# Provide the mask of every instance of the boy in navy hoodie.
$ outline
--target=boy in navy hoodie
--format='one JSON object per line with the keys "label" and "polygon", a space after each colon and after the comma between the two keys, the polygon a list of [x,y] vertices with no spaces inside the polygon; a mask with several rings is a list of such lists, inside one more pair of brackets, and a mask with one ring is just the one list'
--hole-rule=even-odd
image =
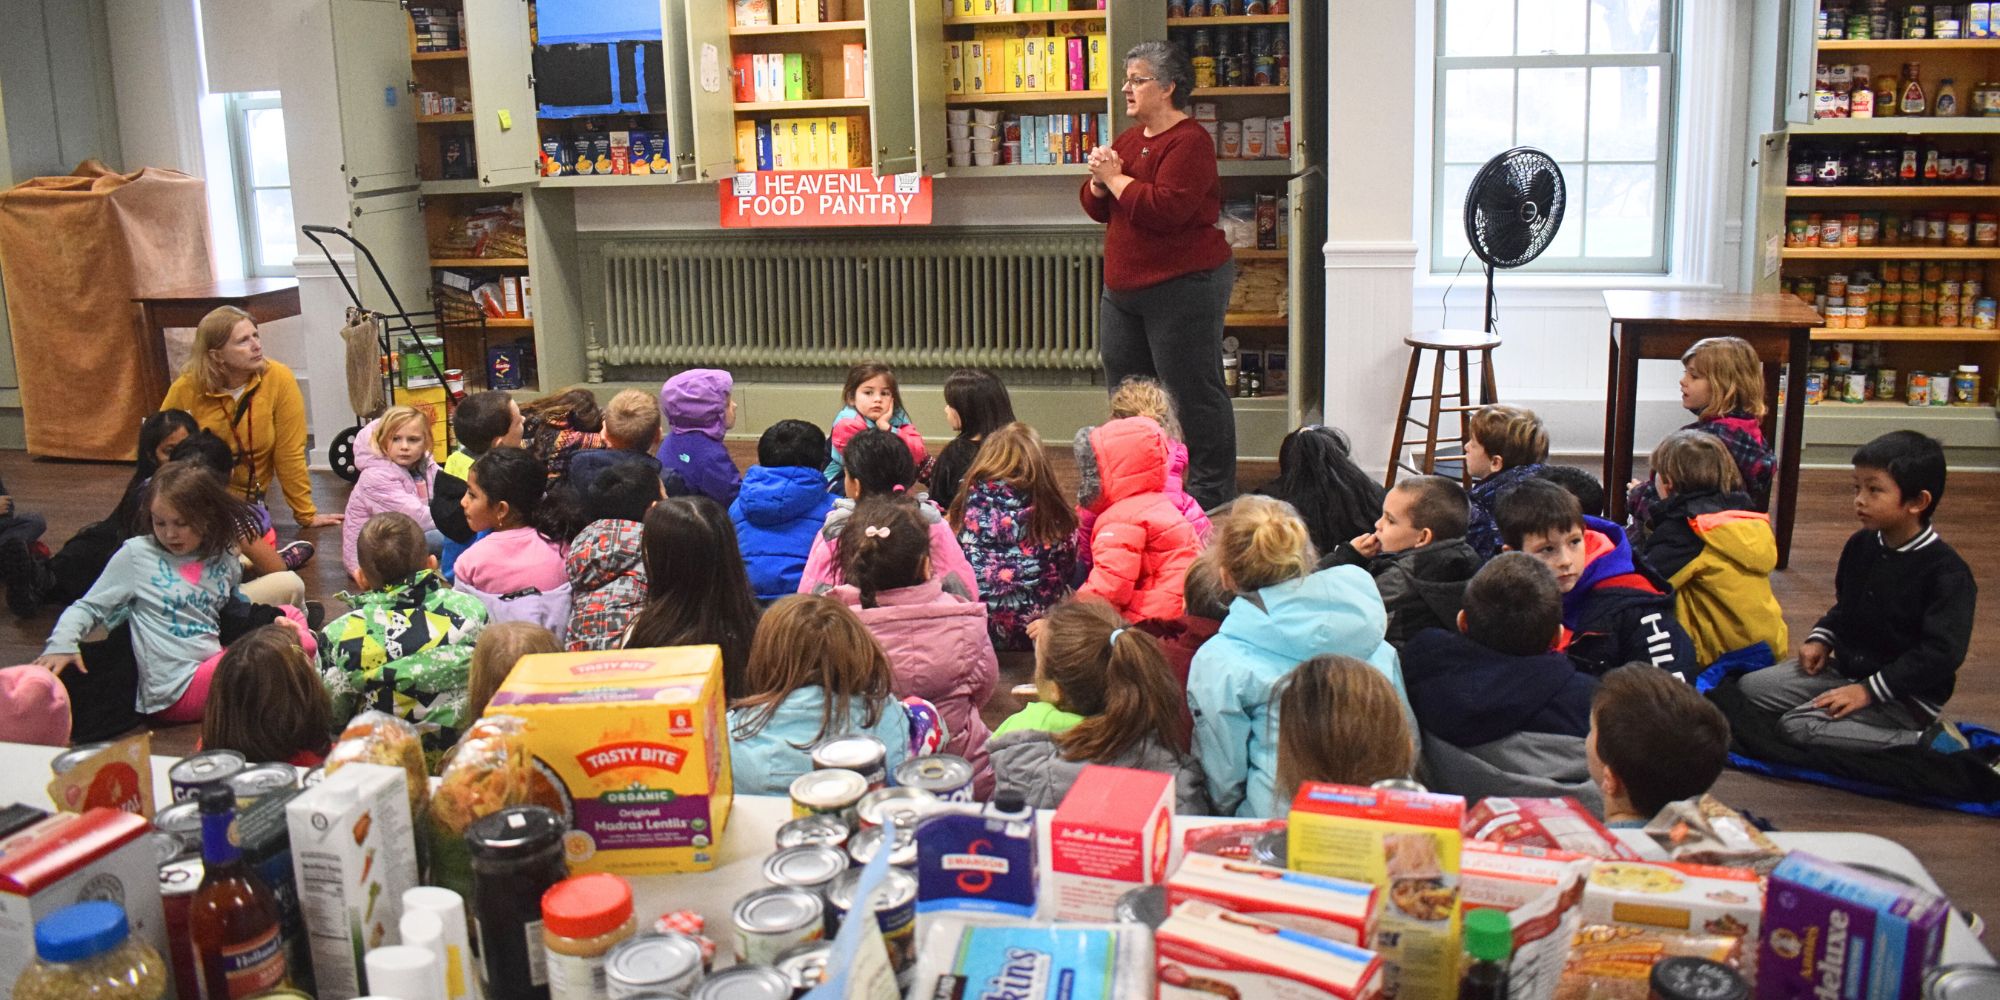
{"label": "boy in navy hoodie", "polygon": [[826,436],[817,425],[792,418],[778,422],[764,432],[758,443],[758,463],[749,469],[729,510],[751,584],[760,601],[769,602],[796,592],[816,536],[836,500],[827,490],[822,470],[828,446]]}
{"label": "boy in navy hoodie", "polygon": [[1671,585],[1634,556],[1623,530],[1607,520],[1582,514],[1576,497],[1553,482],[1537,478],[1521,483],[1499,500],[1494,517],[1507,549],[1526,552],[1552,570],[1563,593],[1562,625],[1572,634],[1566,651],[1581,669],[1596,676],[1625,663],[1648,663],[1690,680],[1699,670],[1691,640],[1675,618]]}
{"label": "boy in navy hoodie", "polygon": [[1549,439],[1546,429],[1536,414],[1524,408],[1497,404],[1483,407],[1472,414],[1466,426],[1465,459],[1469,473],[1476,481],[1467,494],[1472,509],[1465,539],[1484,559],[1500,552],[1503,542],[1493,517],[1498,499],[1519,484],[1538,475],[1547,458]]}
{"label": "boy in navy hoodie", "polygon": [[669,428],[657,456],[664,469],[677,473],[694,493],[707,496],[726,508],[736,499],[742,478],[723,442],[724,433],[736,423],[736,405],[732,397],[733,377],[726,371],[715,369],[691,369],[666,380],[659,393],[659,407]]}
{"label": "boy in navy hoodie", "polygon": [[1918,432],[1893,431],[1864,444],[1853,456],[1854,508],[1861,527],[1846,543],[1835,570],[1836,603],[1817,623],[1793,659],[1743,676],[1740,689],[1755,707],[1781,715],[1781,730],[1795,743],[1853,750],[1874,750],[1924,745],[1946,753],[1965,749],[1954,727],[1939,723],[1939,713],[1955,689],[1955,676],[1968,651],[1976,603],[1976,586],[1968,566],[1930,524],[1945,487],[1946,463],[1940,443]]}

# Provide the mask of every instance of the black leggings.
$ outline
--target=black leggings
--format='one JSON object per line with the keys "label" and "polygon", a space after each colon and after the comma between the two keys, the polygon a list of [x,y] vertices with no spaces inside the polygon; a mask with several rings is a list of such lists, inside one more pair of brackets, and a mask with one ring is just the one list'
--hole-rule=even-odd
{"label": "black leggings", "polygon": [[1236,497],[1236,461],[1235,414],[1221,372],[1224,319],[1237,271],[1232,261],[1212,270],[1191,273],[1140,290],[1120,292],[1106,288],[1101,299],[1100,339],[1105,381],[1112,392],[1125,377],[1136,375],[1155,377],[1173,395],[1190,455],[1185,484],[1187,492],[1207,510]]}

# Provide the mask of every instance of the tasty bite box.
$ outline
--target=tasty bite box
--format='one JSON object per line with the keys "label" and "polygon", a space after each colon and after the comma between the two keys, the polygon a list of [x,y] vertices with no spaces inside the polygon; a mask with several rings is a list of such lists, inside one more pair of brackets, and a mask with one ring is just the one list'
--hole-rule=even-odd
{"label": "tasty bite box", "polygon": [[154,847],[147,836],[152,826],[139,815],[106,807],[94,807],[79,813],[57,813],[0,839],[0,1000],[10,997],[16,980],[35,957],[34,924],[59,909],[85,901],[110,900],[124,906],[133,938],[146,942],[162,955],[169,953]]}
{"label": "tasty bite box", "polygon": [[1291,807],[1287,866],[1294,870],[1370,883],[1381,888],[1386,899],[1378,917],[1374,945],[1385,965],[1386,991],[1404,1000],[1445,1000],[1456,995],[1459,942],[1461,829],[1465,808],[1462,797],[1321,783],[1302,784]]}
{"label": "tasty bite box", "polygon": [[1757,993],[1760,1000],[1815,1000],[1822,997],[1873,1000],[1918,996],[1925,971],[1938,963],[1950,904],[1932,892],[1869,875],[1801,851],[1792,851],[1771,874],[1763,917]]}
{"label": "tasty bite box", "polygon": [[1488,908],[1504,911],[1510,919],[1514,949],[1509,965],[1514,998],[1544,998],[1553,996],[1561,979],[1571,940],[1581,923],[1580,905],[1592,860],[1579,854],[1473,840],[1464,842],[1461,858],[1461,899],[1464,910]]}
{"label": "tasty bite box", "polygon": [[336,770],[318,784],[291,797],[285,806],[296,895],[311,955],[318,996],[323,1000],[344,1000],[368,994],[363,963],[365,953],[381,946],[399,944],[403,892],[417,884],[416,852],[407,791],[408,774],[402,767],[352,762]]}
{"label": "tasty bite box", "polygon": [[1062,800],[1051,821],[1049,849],[1051,874],[1044,896],[1044,916],[1061,921],[1110,921],[1118,898],[1134,887],[1157,884],[1165,879],[1172,841],[1171,830],[1176,793],[1174,776],[1164,773],[1088,764]]}
{"label": "tasty bite box", "polygon": [[[1156,932],[1157,997],[1161,1000],[1212,1000],[1216,997],[1281,997],[1287,1000],[1371,1000],[1383,994],[1383,960],[1373,951],[1289,929],[1196,900],[1178,906]],[[1456,958],[1450,968],[1455,997]]]}
{"label": "tasty bite box", "polygon": [[1189,900],[1200,900],[1230,911],[1345,944],[1366,946],[1372,941],[1379,891],[1371,884],[1277,868],[1247,860],[1234,860],[1208,854],[1188,853],[1167,884],[1169,909]]}
{"label": "tasty bite box", "polygon": [[531,655],[521,659],[492,701],[488,712],[518,716],[526,722],[526,743],[535,763],[539,803],[559,810],[571,824],[564,844],[571,871],[634,874],[712,869],[732,802],[720,650],[710,646]]}

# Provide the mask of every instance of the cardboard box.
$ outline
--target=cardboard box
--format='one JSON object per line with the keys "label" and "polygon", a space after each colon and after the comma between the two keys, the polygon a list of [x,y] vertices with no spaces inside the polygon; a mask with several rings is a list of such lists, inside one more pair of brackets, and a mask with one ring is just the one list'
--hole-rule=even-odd
{"label": "cardboard box", "polygon": [[406,771],[400,767],[355,763],[346,765],[286,803],[294,877],[321,1000],[349,1000],[367,993],[362,955],[375,948],[399,943],[403,892],[418,883]]}
{"label": "cardboard box", "polygon": [[1582,916],[1587,924],[1616,924],[1658,928],[1694,935],[1734,936],[1744,940],[1743,958],[1746,973],[1751,971],[1765,893],[1757,876],[1749,870],[1667,862],[1629,861],[1599,861],[1593,867],[1583,895]]}
{"label": "cardboard box", "polygon": [[[1155,933],[1159,999],[1211,1000],[1218,995],[1248,997],[1283,997],[1289,1000],[1370,1000],[1381,995],[1384,975],[1383,963],[1375,952],[1286,929],[1199,901],[1190,901],[1175,910]],[[1451,963],[1455,981],[1456,959]]]}
{"label": "cardboard box", "polygon": [[1089,91],[1104,91],[1109,85],[1109,62],[1107,50],[1107,36],[1102,33],[1093,33],[1087,36]]}
{"label": "cardboard box", "polygon": [[825,167],[829,169],[845,169],[854,165],[853,161],[856,151],[851,148],[851,131],[849,127],[850,118],[846,116],[833,116],[824,120]]}
{"label": "cardboard box", "polygon": [[739,172],[751,172],[759,169],[759,123],[751,120],[737,120],[736,125],[736,138],[735,169]]}
{"label": "cardboard box", "polygon": [[783,55],[774,53],[758,53],[752,55],[755,80],[756,101],[769,102],[783,99]]}
{"label": "cardboard box", "polygon": [[569,810],[571,830],[564,840],[568,861],[574,873],[609,872],[628,875],[712,869],[733,799],[720,654],[715,646],[688,647],[537,655],[522,658],[492,701],[492,708],[527,721],[527,746]]}
{"label": "cardboard box", "polygon": [[1933,893],[1851,869],[1805,852],[1793,851],[1773,870],[1762,917],[1762,933],[1758,949],[1758,997],[1770,1000],[1835,996],[1857,1000],[1881,1000],[1918,995],[1925,970],[1939,963],[1949,903]]}
{"label": "cardboard box", "polygon": [[1483,799],[1468,811],[1463,828],[1466,838],[1577,853],[1604,860],[1639,860],[1638,856],[1574,798],[1512,798],[1495,796]]}
{"label": "cardboard box", "polygon": [[1047,58],[1046,53],[1046,41],[1041,35],[1022,40],[1022,66],[1020,80],[1020,89],[1024,92],[1040,92],[1046,89],[1044,85]]}
{"label": "cardboard box", "polygon": [[1068,91],[1084,91],[1089,89],[1089,62],[1086,47],[1086,39],[1082,37],[1070,37],[1064,40],[1066,62],[1065,75]]}
{"label": "cardboard box", "polygon": [[270,888],[276,900],[288,962],[289,980],[294,987],[310,993],[314,991],[312,956],[296,885],[295,867],[292,859],[287,805],[303,791],[296,788],[284,788],[258,798],[238,815],[233,830],[245,862],[254,869]]}
{"label": "cardboard box", "polygon": [[1234,860],[1200,853],[1185,855],[1181,865],[1167,881],[1169,910],[1188,900],[1200,900],[1237,913],[1327,939],[1364,947],[1372,940],[1377,909],[1378,889],[1370,884],[1276,868],[1248,860]]}
{"label": "cardboard box", "polygon": [[[946,47],[946,71],[948,83],[948,94],[968,94],[969,81],[966,75],[965,49],[969,43],[960,41],[950,41]],[[851,76],[848,82],[851,88]]]}
{"label": "cardboard box", "polygon": [[806,57],[801,53],[793,52],[782,54],[783,92],[782,101],[796,101],[806,99]]}
{"label": "cardboard box", "polygon": [[34,931],[36,922],[60,909],[89,900],[109,899],[123,903],[132,934],[165,956],[169,952],[155,850],[147,835],[153,827],[141,816],[108,808],[91,808],[82,813],[57,813],[0,840],[0,1000],[10,999],[15,981],[35,956]]}
{"label": "cardboard box", "polygon": [[801,0],[772,0],[774,8],[774,23],[782,25],[795,24],[799,22],[799,11]]}
{"label": "cardboard box", "polygon": [[519,317],[521,313],[520,290],[517,276],[508,275],[502,277],[500,281],[502,304],[505,314],[510,317]]}
{"label": "cardboard box", "polygon": [[1006,40],[1005,59],[1005,73],[1008,92],[1017,93],[1030,92],[1033,88],[1029,87],[1028,72],[1028,49],[1027,40],[1023,38],[1015,38]]}
{"label": "cardboard box", "polygon": [[867,52],[863,43],[846,43],[842,49],[842,96],[851,99],[864,99],[869,96],[868,77],[869,64]]}
{"label": "cardboard box", "polygon": [[1374,943],[1385,964],[1386,990],[1402,1000],[1448,1000],[1456,995],[1459,936],[1460,843],[1465,801],[1460,797],[1308,782],[1299,789],[1290,814],[1289,869],[1371,883],[1385,890]]}
{"label": "cardboard box", "polygon": [[534,319],[534,300],[531,275],[524,273],[519,276],[519,283],[522,306],[522,319]]}
{"label": "cardboard box", "polygon": [[154,815],[153,784],[149,732],[142,732],[111,744],[78,762],[54,779],[48,787],[50,801],[61,811],[79,813],[100,807],[116,809],[150,819]]}
{"label": "cardboard box", "polygon": [[794,169],[793,146],[791,140],[790,119],[771,119],[769,123],[771,137],[770,170],[787,170]]}
{"label": "cardboard box", "polygon": [[1175,799],[1175,777],[1164,773],[1087,764],[1060,804],[1051,820],[1049,849],[1051,877],[1044,891],[1043,915],[1056,920],[1110,921],[1118,898],[1131,888],[1162,883],[1167,873]]}
{"label": "cardboard box", "polygon": [[749,53],[740,53],[733,56],[733,100],[738,103],[751,103],[758,100],[758,81],[756,56]]}
{"label": "cardboard box", "polygon": [[1507,912],[1512,926],[1514,951],[1509,966],[1514,997],[1544,998],[1553,996],[1562,975],[1572,938],[1581,924],[1580,902],[1592,859],[1572,853],[1467,840],[1461,856],[1462,906],[1467,911],[1486,907]]}
{"label": "cardboard box", "polygon": [[[611,165],[610,173],[614,175],[628,175],[632,172],[631,167],[632,154],[631,145],[631,132],[624,130],[609,132],[610,161]],[[510,310],[510,315],[518,315],[518,309]]]}
{"label": "cardboard box", "polygon": [[964,43],[965,49],[967,93],[980,94],[991,92],[987,80],[986,45],[984,41],[975,39]]}
{"label": "cardboard box", "polygon": [[776,155],[775,148],[776,132],[770,120],[760,120],[755,123],[755,134],[756,150],[755,169],[763,171],[776,169]]}
{"label": "cardboard box", "polygon": [[801,164],[804,169],[817,170],[825,169],[827,165],[824,142],[825,134],[825,118],[814,118],[800,119],[799,138],[803,148],[800,156]]}
{"label": "cardboard box", "polygon": [[1043,91],[1062,92],[1068,89],[1068,39],[1052,34],[1043,36],[1043,67],[1042,71]]}

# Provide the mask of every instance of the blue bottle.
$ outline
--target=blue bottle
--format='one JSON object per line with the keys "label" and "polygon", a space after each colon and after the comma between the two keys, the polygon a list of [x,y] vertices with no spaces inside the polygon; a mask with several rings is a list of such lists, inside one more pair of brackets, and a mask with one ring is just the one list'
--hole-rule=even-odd
{"label": "blue bottle", "polygon": [[1003,793],[980,813],[945,813],[928,816],[917,826],[918,860],[918,912],[925,915],[958,912],[987,913],[1028,919],[1034,917],[1037,901],[1036,815],[1018,793]]}

